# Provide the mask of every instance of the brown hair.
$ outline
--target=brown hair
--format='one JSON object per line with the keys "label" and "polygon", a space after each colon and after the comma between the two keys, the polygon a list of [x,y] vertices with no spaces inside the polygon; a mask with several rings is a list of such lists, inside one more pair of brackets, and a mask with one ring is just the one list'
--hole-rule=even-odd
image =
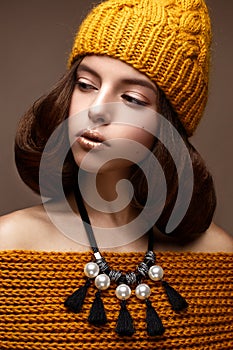
{"label": "brown hair", "polygon": [[[176,165],[171,155],[168,150],[160,140],[166,140],[166,144],[169,145],[169,149],[176,147],[176,137],[174,134],[174,129],[177,130],[185,145],[190,157],[192,163],[193,177],[193,189],[190,203],[186,213],[178,226],[171,232],[171,236],[178,236],[182,238],[182,242],[193,239],[200,234],[206,231],[210,225],[216,208],[216,197],[213,179],[206,166],[204,161],[198,152],[190,142],[186,132],[184,128],[163,92],[158,89],[158,98],[157,100],[158,112],[170,122],[170,128],[167,130],[168,125],[166,123],[166,130],[160,129],[160,139],[156,139],[152,152],[158,160],[163,170],[166,180],[167,192],[167,196],[165,204],[161,214],[155,226],[164,234],[166,231],[166,227],[175,204],[177,197],[178,189],[179,185]],[[134,186],[136,192],[134,198],[139,198],[143,202],[135,201],[137,207],[142,207],[146,199],[146,178],[138,167],[132,179],[133,183],[139,181],[139,186]],[[154,194],[152,194],[151,212],[153,213],[161,210],[160,205],[160,198],[156,198],[156,192],[160,185],[157,181],[156,175],[148,160],[147,176],[154,177]],[[188,174],[184,171],[184,176],[181,176],[181,180],[184,190],[189,187],[191,180],[185,176]],[[178,203],[178,207],[183,205]],[[185,167],[185,161],[183,166]]]}
{"label": "brown hair", "polygon": [[[76,71],[81,59],[80,57],[72,66],[50,92],[38,99],[20,121],[15,140],[15,160],[18,171],[23,181],[35,192],[40,195],[39,172],[41,157],[46,157],[46,184],[42,194],[52,198],[58,197],[57,188],[60,180],[58,167],[61,157],[65,159],[62,170],[62,176],[63,188],[66,195],[71,192],[74,186],[78,170],[70,150],[64,155],[64,150],[69,149],[67,127],[62,128],[52,147],[43,154],[47,142],[54,131],[68,116],[69,108],[76,79]],[[182,138],[189,152],[193,167],[194,180],[192,198],[187,211],[181,222],[171,234],[190,238],[205,231],[210,225],[216,205],[216,197],[212,178],[201,157],[189,141],[186,132],[162,91],[159,90],[157,104],[160,112],[175,128]],[[175,203],[179,186],[176,167],[169,152],[157,138],[152,152],[160,163],[164,172],[167,184],[167,196],[165,205],[156,224],[160,231],[164,232]],[[142,209],[147,199],[147,185],[146,178],[139,167],[133,165],[132,180],[135,191],[132,205]],[[148,159],[148,176],[155,178],[154,185],[155,193],[152,197],[151,207],[158,211],[160,198],[156,198],[156,189],[159,185],[156,181],[156,175]],[[168,142],[173,142],[170,134]]]}

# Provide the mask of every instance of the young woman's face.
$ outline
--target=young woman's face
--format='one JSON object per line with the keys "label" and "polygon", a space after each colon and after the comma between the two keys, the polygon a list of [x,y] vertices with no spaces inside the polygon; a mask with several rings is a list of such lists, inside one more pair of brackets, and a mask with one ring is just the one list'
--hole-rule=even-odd
{"label": "young woman's face", "polygon": [[71,146],[75,161],[77,165],[82,167],[81,163],[85,156],[89,153],[89,166],[85,165],[85,170],[94,171],[103,161],[102,156],[105,155],[104,159],[106,163],[102,169],[117,169],[131,166],[132,162],[121,157],[120,154],[128,153],[125,158],[129,158],[129,152],[132,156],[133,162],[139,162],[145,158],[154,143],[154,134],[156,127],[156,87],[150,79],[129,65],[119,60],[105,56],[94,56],[86,56],[81,62],[77,70],[76,84],[73,93],[69,113],[69,131]]}

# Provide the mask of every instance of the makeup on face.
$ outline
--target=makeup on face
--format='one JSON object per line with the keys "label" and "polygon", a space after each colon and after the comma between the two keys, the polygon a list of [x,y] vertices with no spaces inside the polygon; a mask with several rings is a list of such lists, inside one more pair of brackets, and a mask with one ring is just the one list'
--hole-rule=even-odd
{"label": "makeup on face", "polygon": [[111,141],[118,139],[118,147],[120,150],[122,142],[119,139],[129,140],[129,147],[132,147],[132,152],[134,152],[133,141],[142,145],[147,149],[150,149],[154,141],[154,132],[156,125],[156,87],[150,79],[129,65],[119,60],[104,56],[86,56],[78,67],[77,72],[76,85],[73,92],[69,114],[69,132],[73,135],[72,150],[77,164],[80,165],[82,157],[89,151],[107,151],[112,152],[113,148],[117,147],[116,143]]}

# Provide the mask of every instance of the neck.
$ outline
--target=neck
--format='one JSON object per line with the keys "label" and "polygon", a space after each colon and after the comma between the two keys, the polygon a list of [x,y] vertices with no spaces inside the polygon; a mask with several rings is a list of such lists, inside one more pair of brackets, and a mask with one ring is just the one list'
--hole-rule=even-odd
{"label": "neck", "polygon": [[129,169],[124,169],[120,171],[111,171],[103,173],[99,173],[98,175],[81,171],[79,175],[79,184],[81,191],[91,222],[101,227],[114,227],[123,225],[129,222],[138,215],[138,211],[133,208],[130,203],[133,194],[132,189],[127,179],[129,179],[130,173]]}
{"label": "neck", "polygon": [[[95,237],[101,249],[112,247],[128,246],[128,250],[132,242],[136,242],[137,246],[144,247],[144,235],[149,229],[147,221],[142,217],[139,209],[135,209],[131,204],[130,190],[121,188],[120,195],[116,185],[119,184],[119,181],[130,177],[125,175],[117,173],[100,174],[96,179],[94,174],[79,172],[79,187]],[[77,204],[73,193],[69,198],[69,202],[74,211],[79,215],[79,196],[77,196]],[[127,200],[126,205],[119,209],[119,203],[121,207],[124,198]],[[120,202],[116,196],[117,191],[120,198]],[[101,196],[98,192],[99,187],[101,191]],[[108,200],[113,198],[113,201]]]}

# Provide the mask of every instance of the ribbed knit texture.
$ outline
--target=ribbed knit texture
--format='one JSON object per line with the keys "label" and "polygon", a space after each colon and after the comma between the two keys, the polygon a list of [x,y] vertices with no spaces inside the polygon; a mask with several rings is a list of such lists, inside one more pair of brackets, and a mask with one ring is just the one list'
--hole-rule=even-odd
{"label": "ribbed knit texture", "polygon": [[[114,331],[120,306],[119,300],[115,297],[114,286],[103,292],[103,299],[109,321],[107,325],[97,328],[88,324],[87,319],[91,304],[96,290],[93,284],[89,289],[86,301],[80,314],[74,314],[67,311],[63,304],[67,296],[84,283],[83,268],[86,262],[90,261],[91,253],[56,253],[17,251],[8,251],[0,253],[1,265],[0,302],[0,350],[56,350],[103,349],[136,350],[201,349],[233,349],[233,283],[232,278],[233,254],[219,253],[175,253],[165,252],[157,254],[157,263],[161,265],[165,272],[165,279],[174,287],[179,290],[189,303],[188,310],[179,314],[172,311],[160,283],[149,281],[152,291],[150,299],[160,316],[166,329],[164,336],[154,338],[147,336],[145,322],[145,304],[137,299],[133,293],[128,302],[128,307],[135,323],[136,333],[131,337],[118,337]],[[144,255],[138,253],[105,253],[104,255],[112,268],[132,271]]]}
{"label": "ribbed knit texture", "polygon": [[69,67],[78,57],[90,54],[107,55],[124,61],[148,76],[162,89],[176,112],[186,130],[188,135],[192,135],[198,124],[202,115],[207,99],[209,67],[209,50],[211,39],[211,28],[207,9],[203,0],[108,0],[95,7],[83,22],[77,33],[69,60]]}

